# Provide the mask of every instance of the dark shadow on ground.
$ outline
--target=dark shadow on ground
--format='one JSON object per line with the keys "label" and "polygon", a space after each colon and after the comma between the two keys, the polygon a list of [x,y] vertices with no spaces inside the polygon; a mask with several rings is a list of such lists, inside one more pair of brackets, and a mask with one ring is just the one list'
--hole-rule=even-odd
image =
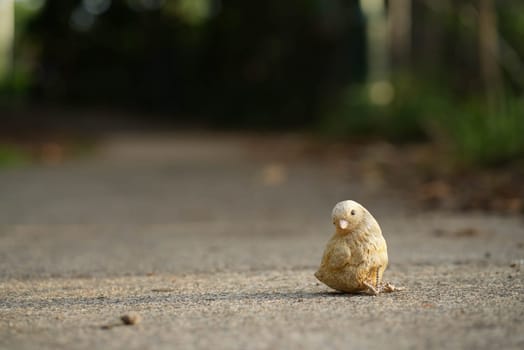
{"label": "dark shadow on ground", "polygon": [[270,292],[248,293],[236,293],[224,292],[197,294],[178,294],[171,292],[160,292],[153,290],[156,295],[145,295],[125,297],[120,298],[100,296],[96,297],[77,297],[55,298],[46,298],[38,300],[30,300],[16,301],[5,299],[0,302],[0,307],[12,309],[27,308],[42,309],[69,306],[97,306],[110,305],[135,306],[143,304],[165,303],[196,304],[209,302],[230,301],[276,301],[283,300],[300,302],[306,300],[329,298],[350,298],[369,297],[369,295],[363,294],[349,294],[335,291],[323,292]]}

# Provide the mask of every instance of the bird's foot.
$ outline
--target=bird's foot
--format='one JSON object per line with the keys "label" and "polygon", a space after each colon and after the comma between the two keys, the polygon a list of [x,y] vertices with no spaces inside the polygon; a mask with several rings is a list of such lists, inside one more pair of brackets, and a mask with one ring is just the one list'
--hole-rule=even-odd
{"label": "bird's foot", "polygon": [[380,290],[378,289],[370,283],[366,282],[362,283],[368,288],[365,292],[365,293],[370,295],[377,296],[380,292]]}
{"label": "bird's foot", "polygon": [[404,287],[398,287],[388,282],[378,285],[380,286],[375,286],[372,284],[368,282],[364,282],[364,285],[368,288],[363,292],[369,295],[376,296],[380,294],[381,293],[389,293],[406,290],[405,289]]}
{"label": "bird's foot", "polygon": [[403,287],[397,287],[394,285],[388,282],[386,282],[379,287],[380,292],[386,293],[390,293],[398,291],[402,291],[406,289]]}

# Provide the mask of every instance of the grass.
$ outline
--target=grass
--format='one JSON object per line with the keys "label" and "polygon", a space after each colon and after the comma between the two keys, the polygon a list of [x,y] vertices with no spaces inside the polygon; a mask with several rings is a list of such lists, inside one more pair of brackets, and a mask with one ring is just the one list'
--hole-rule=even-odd
{"label": "grass", "polygon": [[395,98],[387,105],[379,105],[371,103],[366,86],[353,88],[336,101],[329,101],[330,107],[325,109],[325,114],[319,129],[331,136],[363,140],[381,138],[396,143],[407,143],[428,140],[437,143],[445,143],[446,148],[451,149],[454,161],[467,166],[491,166],[518,159],[524,155],[524,99],[516,97],[508,96],[496,106],[490,108],[484,99],[469,99],[465,102],[453,100],[444,90],[422,86],[415,80],[398,80],[395,84]]}
{"label": "grass", "polygon": [[449,136],[456,152],[458,159],[469,165],[495,165],[517,159],[524,155],[524,104],[522,100],[516,99],[508,99],[495,108],[484,107],[484,103],[476,103],[467,105],[460,108],[454,113],[442,119],[442,126]]}
{"label": "grass", "polygon": [[9,145],[0,144],[0,168],[2,168],[22,165],[30,162],[30,157],[27,153],[20,149]]}
{"label": "grass", "polygon": [[441,114],[443,110],[447,109],[448,99],[441,93],[434,88],[431,89],[427,86],[422,87],[411,79],[397,79],[393,85],[394,96],[390,103],[384,104],[373,103],[370,91],[370,87],[366,85],[352,87],[332,101],[328,101],[319,127],[324,133],[335,136],[342,136],[365,139],[369,136],[383,138],[396,143],[406,143],[428,139],[429,135],[426,129],[427,120]]}

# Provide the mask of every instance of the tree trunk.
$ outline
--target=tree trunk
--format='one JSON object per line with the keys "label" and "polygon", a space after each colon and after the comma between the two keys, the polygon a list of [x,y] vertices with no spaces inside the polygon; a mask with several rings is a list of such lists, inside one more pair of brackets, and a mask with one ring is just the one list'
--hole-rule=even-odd
{"label": "tree trunk", "polygon": [[384,81],[389,79],[389,60],[387,40],[387,35],[388,31],[384,0],[360,0],[361,7],[366,17],[367,50],[368,68],[368,72],[367,79],[369,83],[380,81]]}
{"label": "tree trunk", "polygon": [[403,70],[408,68],[411,52],[412,3],[412,0],[393,0],[388,3],[389,36],[389,43],[392,63],[395,70]]}
{"label": "tree trunk", "polygon": [[14,35],[14,0],[0,0],[0,82],[5,81],[11,71]]}
{"label": "tree trunk", "polygon": [[479,0],[478,21],[479,33],[479,56],[480,68],[488,102],[492,105],[497,101],[502,91],[502,81],[500,69],[497,61],[498,51],[498,42],[497,17],[494,0]]}
{"label": "tree trunk", "polygon": [[367,53],[368,65],[367,84],[369,89],[369,98],[372,103],[380,105],[387,105],[393,100],[394,94],[394,89],[390,81],[390,60],[388,46],[388,25],[385,8],[385,0],[360,0],[361,7],[366,17],[366,21],[367,41],[368,49]]}

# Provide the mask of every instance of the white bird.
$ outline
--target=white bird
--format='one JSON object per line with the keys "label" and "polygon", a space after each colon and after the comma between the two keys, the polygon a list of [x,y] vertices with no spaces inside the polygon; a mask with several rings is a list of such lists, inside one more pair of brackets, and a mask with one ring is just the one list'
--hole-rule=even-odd
{"label": "white bird", "polygon": [[382,292],[390,292],[399,289],[388,283],[382,286],[382,276],[388,265],[387,245],[378,223],[368,210],[358,203],[350,199],[336,204],[332,212],[332,220],[337,230],[327,244],[318,270],[315,274],[317,279],[334,289],[347,293],[365,292],[376,295]]}

